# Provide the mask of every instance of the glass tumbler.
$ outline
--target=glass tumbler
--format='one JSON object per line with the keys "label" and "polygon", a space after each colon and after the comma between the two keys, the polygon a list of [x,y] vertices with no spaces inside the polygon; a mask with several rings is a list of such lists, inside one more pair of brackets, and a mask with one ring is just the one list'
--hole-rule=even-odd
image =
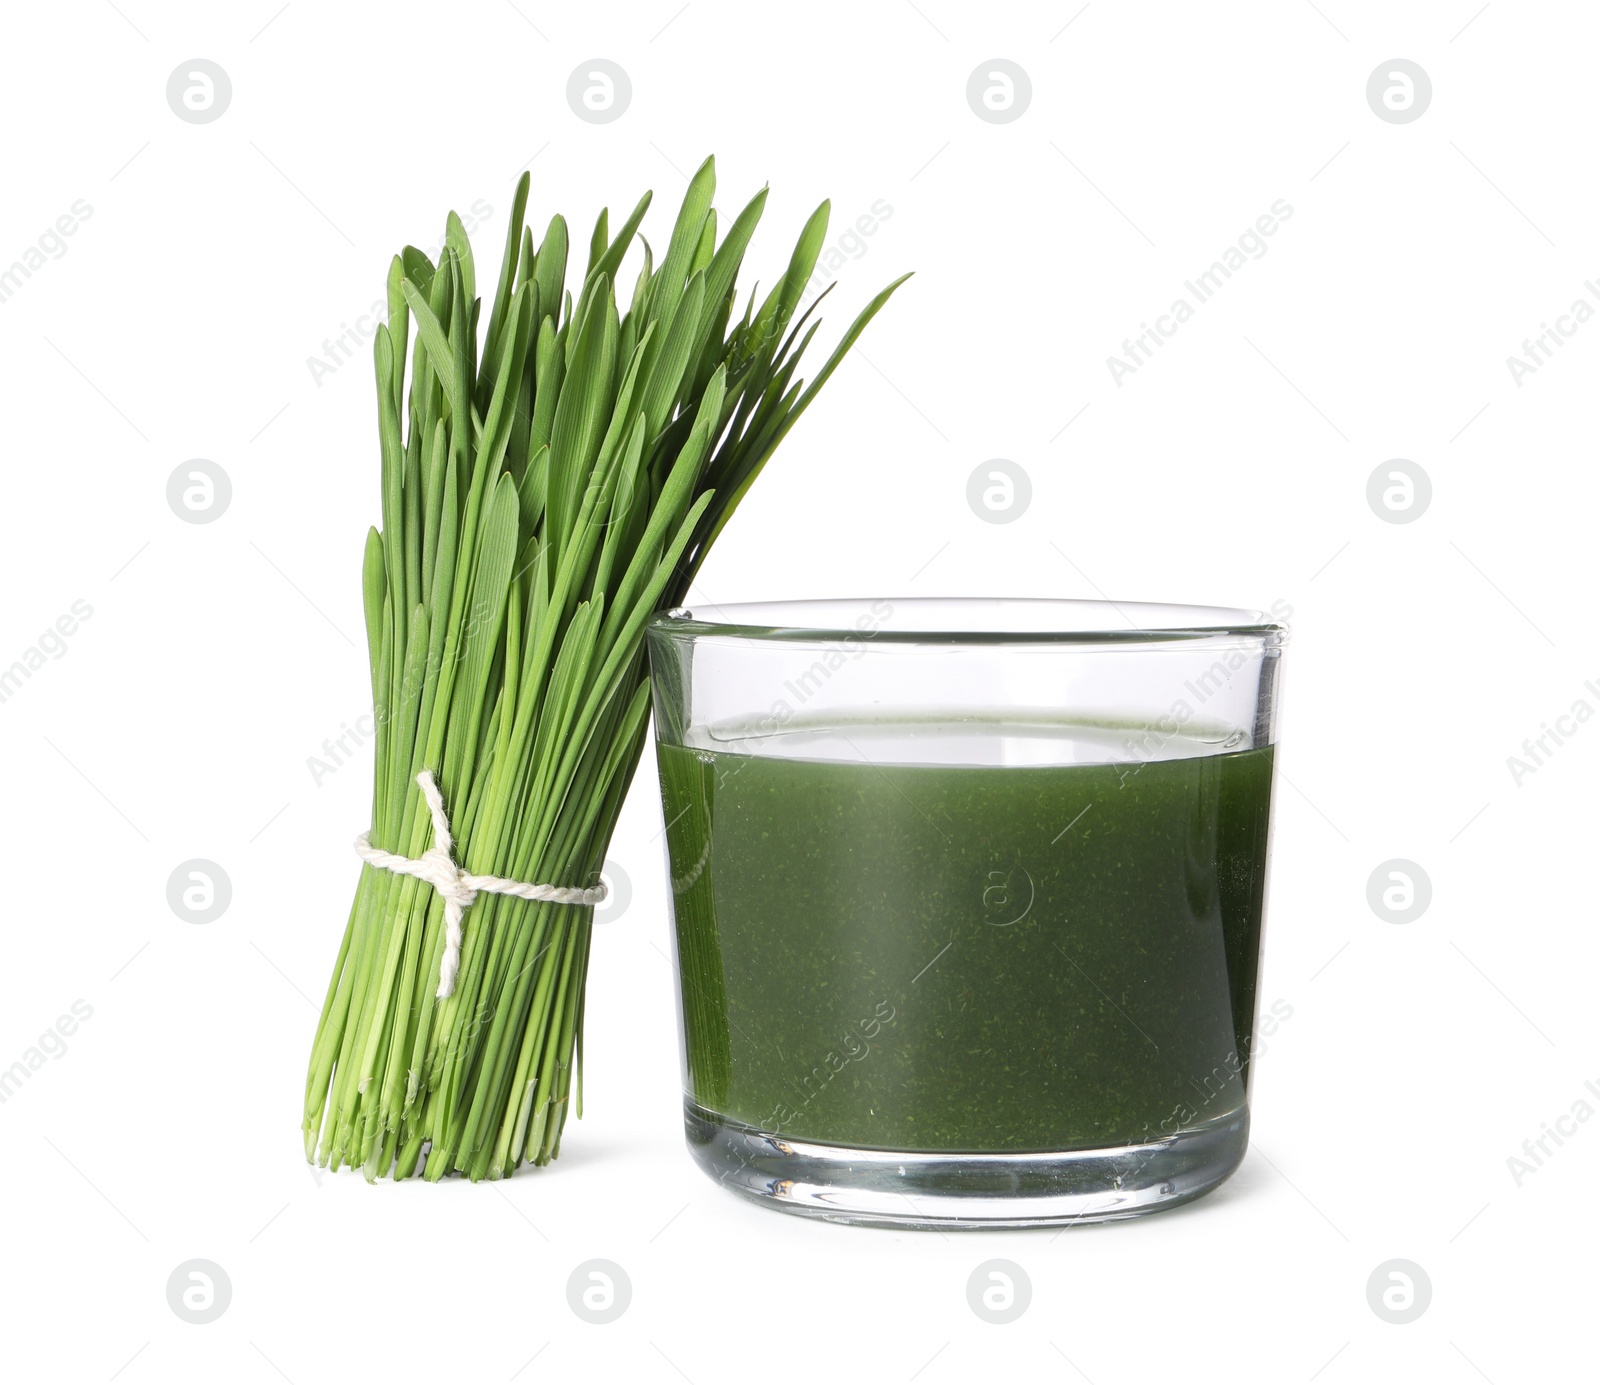
{"label": "glass tumbler", "polygon": [[654,618],[648,636],[676,953],[685,1128],[693,1158],[726,1187],[780,1208],[846,1222],[952,1228],[1105,1220],[1176,1205],[1210,1191],[1237,1167],[1246,1149],[1262,923],[1268,871],[1277,689],[1286,630],[1257,612],[1211,607],[1047,600],[880,600],[788,602],[673,611]]}

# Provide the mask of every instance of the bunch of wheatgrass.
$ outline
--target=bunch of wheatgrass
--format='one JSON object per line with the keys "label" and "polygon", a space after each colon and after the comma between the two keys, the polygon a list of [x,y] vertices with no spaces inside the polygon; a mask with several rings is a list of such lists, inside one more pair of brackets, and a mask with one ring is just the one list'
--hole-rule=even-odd
{"label": "bunch of wheatgrass", "polygon": [[[619,315],[616,279],[651,200],[647,192],[613,238],[601,211],[576,300],[564,289],[569,231],[556,215],[538,246],[523,222],[530,179],[519,180],[482,346],[473,256],[461,220],[451,213],[440,264],[408,245],[389,268],[387,325],[375,337],[383,527],[368,534],[362,578],[378,736],[370,840],[379,849],[418,859],[434,842],[417,776],[427,768],[443,793],[462,869],[530,883],[594,884],[643,743],[649,702],[641,631],[653,611],[680,604],[705,554],[772,453],[895,286],[870,301],[809,386],[794,375],[816,327],[792,320],[827,236],[827,201],[808,220],[780,283],[730,327],[737,273],[767,196],[758,192],[718,241],[712,159],[693,177],[658,269],[647,241],[628,310]],[[592,908],[482,893],[467,911],[455,985],[441,984],[443,897],[427,881],[364,865],[309,1059],[304,1118],[306,1156],[331,1168],[360,1165],[366,1175],[503,1177],[526,1159],[542,1166],[557,1155],[581,1045]],[[409,397],[404,362],[414,318]]]}

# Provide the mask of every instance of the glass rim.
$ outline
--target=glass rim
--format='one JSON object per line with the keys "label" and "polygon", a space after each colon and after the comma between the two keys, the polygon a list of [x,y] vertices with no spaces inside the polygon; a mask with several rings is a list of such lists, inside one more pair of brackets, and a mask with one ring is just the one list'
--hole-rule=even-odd
{"label": "glass rim", "polygon": [[670,638],[730,637],[750,641],[815,642],[870,639],[874,643],[919,644],[1105,644],[1160,643],[1230,636],[1259,638],[1271,648],[1285,643],[1289,628],[1263,611],[1234,607],[1101,599],[1010,597],[882,597],[878,598],[825,598],[716,604],[697,603],[654,614],[647,623],[648,632]]}

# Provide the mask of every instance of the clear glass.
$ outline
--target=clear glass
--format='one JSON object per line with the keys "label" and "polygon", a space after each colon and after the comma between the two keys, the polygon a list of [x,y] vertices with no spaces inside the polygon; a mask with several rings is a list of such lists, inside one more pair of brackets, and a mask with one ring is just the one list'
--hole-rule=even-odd
{"label": "clear glass", "polygon": [[667,612],[648,629],[676,953],[686,1134],[693,1157],[720,1183],[777,1207],[842,1221],[946,1228],[1092,1221],[1133,1215],[1197,1198],[1231,1174],[1246,1150],[1262,916],[1267,883],[1277,687],[1285,630],[1256,611],[1114,602],[886,599],[756,604]]}

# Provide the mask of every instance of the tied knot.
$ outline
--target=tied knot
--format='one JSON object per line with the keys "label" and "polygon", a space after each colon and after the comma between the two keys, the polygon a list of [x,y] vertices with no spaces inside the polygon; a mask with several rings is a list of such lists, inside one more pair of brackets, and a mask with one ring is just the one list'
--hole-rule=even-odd
{"label": "tied knot", "polygon": [[467,882],[467,873],[459,868],[448,852],[435,846],[426,850],[416,863],[422,868],[416,873],[416,877],[432,885],[435,890],[448,901],[457,903],[464,910],[474,902],[479,891]]}
{"label": "tied knot", "polygon": [[460,963],[464,913],[482,892],[508,895],[530,901],[578,905],[595,905],[606,899],[609,890],[604,883],[587,888],[528,883],[493,876],[469,874],[457,864],[453,854],[453,840],[441,793],[430,771],[425,768],[415,777],[430,812],[434,844],[415,859],[375,848],[366,832],[356,838],[355,851],[367,864],[428,883],[443,899],[445,934],[436,998],[447,998],[452,992]]}

